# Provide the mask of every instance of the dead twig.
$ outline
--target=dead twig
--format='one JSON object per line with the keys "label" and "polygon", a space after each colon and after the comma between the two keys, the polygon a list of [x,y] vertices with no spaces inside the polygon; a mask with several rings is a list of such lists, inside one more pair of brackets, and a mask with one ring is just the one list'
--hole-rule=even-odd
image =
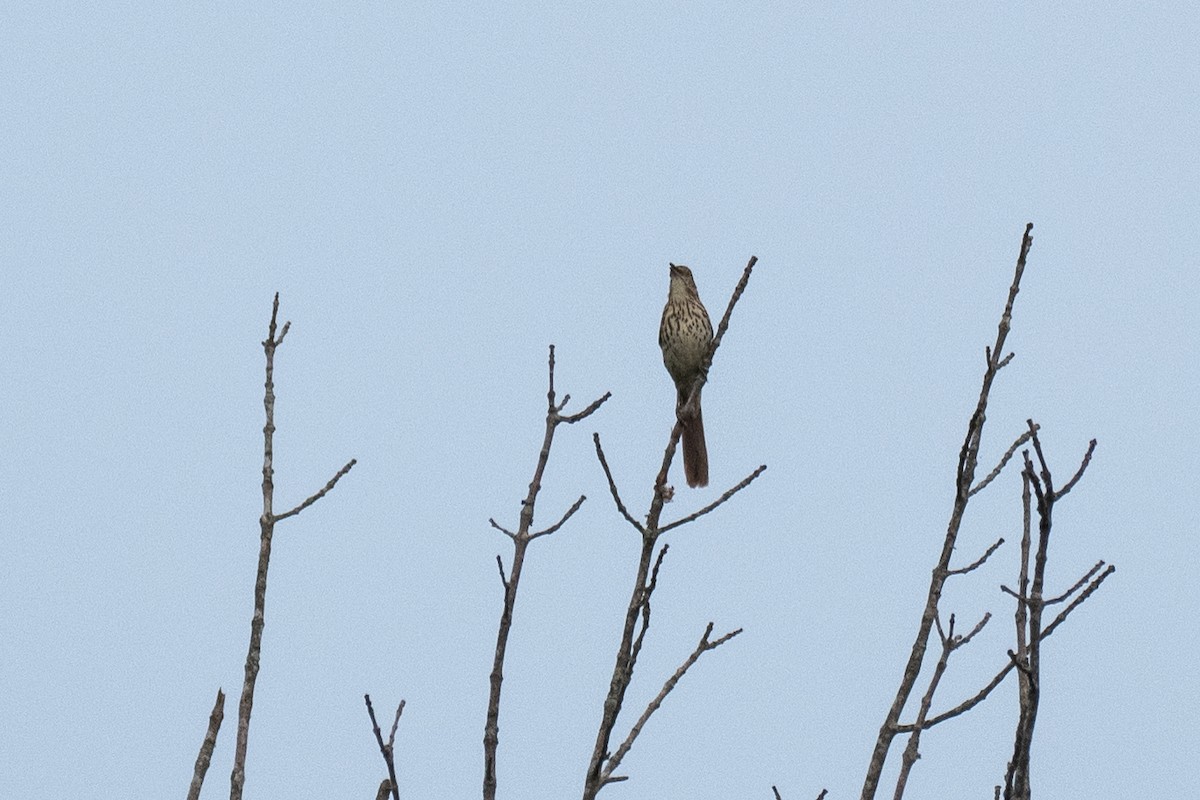
{"label": "dead twig", "polygon": [[[1006,772],[1004,794],[1006,800],[1029,800],[1031,793],[1031,778],[1030,767],[1033,736],[1040,705],[1041,643],[1043,636],[1043,614],[1047,603],[1045,597],[1045,576],[1055,503],[1076,486],[1090,462],[1097,443],[1092,439],[1079,467],[1071,479],[1060,490],[1055,490],[1053,479],[1038,434],[1038,426],[1028,419],[1029,432],[1039,464],[1036,470],[1027,450],[1023,453],[1025,464],[1023,477],[1026,489],[1023,496],[1025,507],[1025,541],[1030,540],[1030,487],[1037,499],[1038,533],[1033,565],[1033,574],[1026,594],[1025,580],[1029,570],[1029,546],[1023,542],[1020,581],[1020,593],[1017,599],[1017,649],[1008,653],[1019,674],[1019,716],[1014,737],[1013,754]],[[1071,595],[1098,570],[1096,566],[1061,597]]]}
{"label": "dead twig", "polygon": [[1044,600],[1043,604],[1047,606],[1057,604],[1065,601],[1090,581],[1093,576],[1101,569],[1105,566],[1105,562],[1100,560],[1074,584],[1064,592],[1056,597]]}
{"label": "dead twig", "polygon": [[[394,800],[399,800],[398,785],[394,760],[394,747],[395,737],[400,719],[406,702],[402,699],[397,708],[387,742],[384,742],[381,730],[377,720],[369,694],[365,694],[364,698],[376,740],[387,767],[391,792]],[[383,791],[382,783],[379,792]]]}
{"label": "dead twig", "polygon": [[499,623],[492,670],[489,677],[490,692],[485,723],[483,797],[487,800],[494,800],[497,788],[497,759],[500,705],[505,657],[526,552],[530,541],[557,532],[581,507],[587,498],[582,494],[556,523],[541,531],[532,532],[536,502],[542,486],[542,480],[547,466],[556,429],[561,424],[574,424],[592,415],[612,394],[607,392],[576,414],[564,415],[562,411],[570,400],[569,394],[557,402],[555,386],[555,346],[549,345],[547,407],[543,440],[526,497],[522,502],[517,531],[511,531],[489,518],[490,524],[513,541],[514,548],[510,572],[506,577],[502,558],[497,554],[497,562],[504,591],[503,605]]}
{"label": "dead twig", "polygon": [[274,517],[275,522],[294,516],[315,503],[331,491],[341,478],[345,476],[357,463],[356,459],[351,459],[330,479],[324,487],[290,510]]}
{"label": "dead twig", "polygon": [[913,691],[924,661],[945,581],[952,574],[949,565],[974,483],[990,394],[996,376],[1011,360],[1012,356],[1000,357],[1011,328],[1013,311],[1032,241],[1032,222],[1025,228],[1008,297],[998,325],[995,343],[985,351],[986,363],[980,392],[961,447],[956,470],[955,497],[940,555],[932,572],[926,601],[916,635],[895,696],[880,727],[867,770],[860,800],[874,800],[886,759],[894,738],[901,730],[899,718]]}
{"label": "dead twig", "polygon": [[[619,513],[637,530],[645,536],[646,531],[643,525],[632,516],[623,502],[601,445],[599,433],[593,433],[593,439],[598,459],[603,469],[613,498]],[[675,436],[676,441],[679,436]]]}
{"label": "dead twig", "polygon": [[654,563],[649,582],[643,595],[641,606],[642,614],[642,621],[633,645],[631,663],[635,663],[640,652],[650,623],[652,596],[656,588],[660,569],[670,546],[665,543],[659,551]]}
{"label": "dead twig", "polygon": [[325,496],[356,463],[353,458],[320,490],[292,509],[282,514],[274,514],[273,447],[275,395],[273,377],[275,352],[290,329],[290,322],[286,322],[276,337],[279,297],[277,292],[274,299],[267,339],[262,342],[266,361],[265,376],[264,406],[266,419],[264,426],[264,456],[262,474],[263,511],[260,520],[260,549],[256,579],[250,641],[244,671],[244,681],[239,704],[239,712],[234,761],[231,777],[231,800],[241,800],[244,784],[249,725],[252,712],[255,686],[261,660],[261,643],[264,624],[265,595],[270,555],[275,523],[295,515]]}
{"label": "dead twig", "polygon": [[960,575],[968,573],[983,565],[987,560],[999,547],[1003,545],[1005,540],[1001,537],[986,550],[980,558],[965,567],[949,570],[947,575]]}
{"label": "dead twig", "polygon": [[219,689],[211,712],[206,734],[204,738],[195,763],[193,779],[190,785],[187,800],[199,800],[200,794],[205,776],[210,765],[218,734],[219,729],[223,721],[225,696],[223,690]]}
{"label": "dead twig", "polygon": [[748,486],[767,469],[766,465],[761,465],[739,483],[725,492],[716,500],[697,511],[680,519],[662,526],[659,530],[660,533],[665,533],[678,527],[693,521],[698,518],[711,512],[730,499],[737,493]]}
{"label": "dead twig", "polygon": [[586,495],[581,495],[556,523],[545,529],[535,532],[529,534],[529,539],[535,539],[547,535],[552,534],[561,528],[579,509],[586,500]]}
{"label": "dead twig", "polygon": [[611,774],[617,768],[652,715],[662,704],[665,699],[691,667],[704,653],[718,647],[741,633],[741,627],[714,640],[710,640],[714,624],[710,621],[696,648],[665,683],[656,697],[652,699],[625,739],[614,754],[607,760],[602,777],[604,784],[626,779],[622,777],[615,777]]}
{"label": "dead twig", "polygon": [[943,631],[940,619],[935,619],[937,630],[942,647],[939,658],[926,690],[921,700],[918,713],[902,756],[901,766],[892,800],[901,800],[912,768],[920,757],[919,746],[921,734],[924,729],[933,698],[947,667],[950,656],[957,649],[967,644],[986,625],[990,618],[990,613],[986,613],[973,629],[965,636],[954,634],[955,616],[951,614],[948,632]]}
{"label": "dead twig", "polygon": [[[991,680],[974,695],[956,706],[927,720],[923,728],[928,729],[967,712],[985,700],[995,688],[1001,684],[1014,667],[1010,661],[996,673]],[[1090,582],[1084,592],[1059,613],[1051,624],[1042,631],[1041,640],[1047,639],[1086,598],[1096,591],[1106,578],[1116,570],[1112,565]],[[913,725],[903,724],[897,727],[897,732],[902,734],[913,731]]]}
{"label": "dead twig", "polygon": [[1031,433],[1027,430],[1020,435],[1005,452],[996,466],[990,473],[970,490],[969,496],[973,496],[982,490],[1001,474],[1003,469],[1019,448],[1029,440]]}

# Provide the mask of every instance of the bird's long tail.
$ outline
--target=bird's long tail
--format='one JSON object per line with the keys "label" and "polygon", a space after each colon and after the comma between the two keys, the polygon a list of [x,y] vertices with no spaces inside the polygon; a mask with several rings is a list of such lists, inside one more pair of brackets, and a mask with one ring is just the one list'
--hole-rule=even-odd
{"label": "bird's long tail", "polygon": [[[702,414],[698,397],[694,414],[682,415],[682,434],[681,439],[683,454],[683,461],[685,477],[690,488],[708,486],[709,478],[708,460]],[[681,397],[680,404],[685,401]]]}

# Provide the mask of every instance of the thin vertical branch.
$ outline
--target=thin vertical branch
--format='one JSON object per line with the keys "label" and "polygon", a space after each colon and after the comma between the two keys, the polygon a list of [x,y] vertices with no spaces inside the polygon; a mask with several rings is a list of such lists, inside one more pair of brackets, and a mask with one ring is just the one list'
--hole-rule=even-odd
{"label": "thin vertical branch", "polygon": [[506,651],[527,548],[532,540],[554,532],[579,509],[586,498],[582,495],[557,523],[541,531],[532,532],[536,501],[542,486],[542,480],[549,458],[556,428],[563,423],[575,423],[593,414],[612,394],[606,393],[577,414],[565,415],[561,413],[571,397],[565,394],[561,403],[557,402],[554,383],[555,345],[549,345],[547,407],[543,441],[526,497],[522,502],[517,532],[508,531],[491,519],[491,524],[511,538],[514,544],[513,562],[506,578],[502,560],[497,556],[504,593],[504,599],[498,630],[492,670],[489,677],[489,697],[485,724],[483,796],[484,800],[495,800],[497,788],[497,754],[499,738],[499,714]]}
{"label": "thin vertical branch", "polygon": [[199,800],[204,779],[211,762],[211,758],[214,751],[219,729],[223,721],[225,696],[223,690],[219,689],[210,716],[208,727],[195,763],[193,777],[186,800]]}
{"label": "thin vertical branch", "polygon": [[1017,655],[1025,659],[1028,643],[1026,638],[1027,606],[1023,599],[1028,596],[1031,542],[1032,500],[1030,476],[1026,468],[1021,472],[1022,484],[1022,533],[1018,582],[1018,601],[1016,605],[1015,616],[1017,639]]}
{"label": "thin vertical branch", "polygon": [[[1040,669],[1041,641],[1044,637],[1042,620],[1045,607],[1045,575],[1055,503],[1077,484],[1089,464],[1097,442],[1092,440],[1077,472],[1060,491],[1055,489],[1052,474],[1045,458],[1035,423],[1029,419],[1030,435],[1039,464],[1036,470],[1028,451],[1024,451],[1025,513],[1026,539],[1030,538],[1029,487],[1034,491],[1038,520],[1038,534],[1032,576],[1027,595],[1023,584],[1017,599],[1018,651],[1010,654],[1019,674],[1019,716],[1014,739],[1013,757],[1006,772],[1004,796],[1007,800],[1029,800],[1031,793],[1030,765],[1033,735],[1040,703]],[[1027,569],[1026,560],[1022,565],[1022,583]],[[1027,608],[1027,619],[1023,618],[1022,607]]]}
{"label": "thin vertical branch", "polygon": [[920,756],[919,745],[923,724],[928,712],[934,694],[947,667],[952,648],[952,639],[955,620],[953,614],[950,619],[949,636],[943,634],[941,652],[926,692],[922,699],[914,729],[909,735],[908,742],[902,755],[900,768],[892,800],[900,800],[903,796],[911,769]]}
{"label": "thin vertical branch", "polygon": [[[1039,534],[1031,586],[1027,579],[1028,561],[1024,559],[1021,568],[1021,592],[1017,599],[1018,649],[1009,655],[1018,672],[1019,698],[1019,713],[1014,740],[1014,752],[1006,773],[1004,796],[1006,800],[1027,799],[1030,791],[1029,774],[1032,736],[1039,700],[1040,640],[1044,575],[1046,556],[1045,548],[1050,530],[1049,517],[1053,494],[1049,480],[1043,486],[1026,451],[1024,455],[1025,465],[1023,475],[1024,497],[1028,498],[1028,487],[1032,487],[1038,498]],[[1025,538],[1031,538],[1027,526]],[[1028,551],[1023,548],[1023,556],[1028,557]],[[1042,476],[1049,479],[1047,472]]]}
{"label": "thin vertical branch", "polygon": [[321,490],[283,514],[274,514],[273,447],[275,395],[273,377],[275,352],[290,329],[290,322],[285,323],[276,337],[279,302],[279,294],[275,293],[267,339],[262,342],[265,355],[264,407],[265,411],[263,477],[262,482],[263,510],[260,520],[260,549],[256,578],[250,640],[244,671],[244,681],[240,699],[234,763],[231,775],[231,800],[241,800],[244,786],[249,727],[253,704],[255,686],[261,660],[261,643],[264,624],[265,599],[268,569],[275,523],[281,519],[295,515],[327,494],[333,487],[357,463],[352,458]]}
{"label": "thin vertical branch", "polygon": [[999,324],[994,345],[986,350],[986,365],[980,392],[975,409],[971,416],[958,459],[955,497],[941,553],[932,572],[926,601],[917,633],[896,694],[880,728],[868,767],[861,795],[861,800],[873,800],[890,747],[896,735],[900,716],[911,695],[923,663],[945,582],[950,572],[949,565],[974,482],[990,393],[996,375],[1010,360],[1002,355],[1006,340],[1011,328],[1013,310],[1032,240],[1032,223],[1028,223],[1023,235],[1013,279]]}
{"label": "thin vertical branch", "polygon": [[635,628],[642,608],[647,601],[649,588],[647,580],[657,538],[657,517],[647,522],[647,533],[643,536],[634,588],[627,609],[616,661],[610,683],[610,687],[603,704],[601,722],[585,782],[583,800],[593,800],[604,785],[602,770],[609,753],[609,741],[623,702],[626,691],[631,681],[635,664],[633,653]]}

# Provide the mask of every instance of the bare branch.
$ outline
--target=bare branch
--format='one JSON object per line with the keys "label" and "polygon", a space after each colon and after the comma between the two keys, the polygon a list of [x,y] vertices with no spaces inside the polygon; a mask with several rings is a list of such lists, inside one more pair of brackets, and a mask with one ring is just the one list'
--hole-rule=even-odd
{"label": "bare branch", "polygon": [[641,533],[645,534],[645,528],[629,513],[620,496],[600,442],[600,437],[598,433],[594,433],[593,438],[597,456],[601,464],[608,482],[610,490],[618,510],[627,521]]}
{"label": "bare branch", "polygon": [[1032,488],[1035,481],[1027,451],[1023,451],[1022,455],[1025,466],[1021,473],[1022,485],[1021,503],[1022,507],[1022,521],[1019,563],[1018,588],[1016,592],[1009,591],[1017,600],[1014,615],[1017,639],[1017,649],[1023,652],[1027,646],[1027,599],[1029,584],[1029,569],[1031,549],[1032,511]]}
{"label": "bare branch", "polygon": [[[923,728],[927,730],[947,720],[965,713],[983,701],[1004,679],[1013,668],[1012,662],[1008,662],[977,694],[949,710],[926,720]],[[904,733],[913,731],[912,725],[901,724],[897,726],[897,733]]]}
{"label": "bare branch", "polygon": [[[1046,607],[1044,587],[1054,508],[1058,499],[1066,494],[1078,482],[1090,461],[1096,445],[1094,438],[1076,473],[1062,490],[1055,491],[1050,470],[1034,422],[1028,420],[1030,434],[1040,465],[1040,480],[1035,476],[1027,454],[1024,474],[1026,490],[1023,496],[1025,519],[1029,519],[1028,487],[1032,486],[1038,497],[1038,534],[1032,579],[1027,597],[1024,584],[1028,569],[1028,549],[1023,542],[1021,571],[1022,597],[1017,606],[1017,651],[1008,653],[1019,674],[1019,715],[1014,735],[1013,754],[1006,771],[1005,796],[1019,800],[1028,800],[1031,794],[1031,756],[1034,732],[1040,705],[1041,643],[1043,636],[1043,614]],[[1073,593],[1087,580],[1086,576],[1066,593]],[[1029,525],[1027,520],[1023,537],[1029,539]],[[1024,619],[1026,608],[1029,618]],[[1088,574],[1094,574],[1098,566]]]}
{"label": "bare branch", "polygon": [[512,539],[516,538],[517,534],[505,528],[496,522],[493,518],[489,518],[489,522],[492,527],[503,533]]}
{"label": "bare branch", "polygon": [[1042,632],[1041,638],[1045,639],[1066,619],[1068,615],[1098,589],[1105,579],[1116,571],[1115,566],[1109,565],[1102,573],[1089,583],[1082,593],[1068,604]]}
{"label": "bare branch", "polygon": [[[924,727],[927,729],[966,712],[980,703],[998,686],[1013,669],[1014,665],[1010,661],[975,695],[949,710],[927,720]],[[1059,613],[1051,623],[1042,630],[1040,638],[1043,641],[1049,637],[1059,625],[1063,623],[1072,611],[1085,601],[1116,568],[1111,565],[1087,586],[1084,592]],[[908,725],[900,725],[897,729],[898,734],[911,731],[912,727]]]}
{"label": "bare branch", "polygon": [[1086,584],[1105,564],[1104,560],[1100,560],[1074,584],[1067,590],[1061,594],[1053,598],[1044,600],[1043,605],[1047,606],[1063,602]]}
{"label": "bare branch", "polygon": [[558,522],[548,528],[541,531],[529,534],[528,538],[532,540],[539,537],[551,534],[558,530],[567,520],[577,512],[586,499],[587,496],[581,495]]}
{"label": "bare branch", "polygon": [[233,767],[231,773],[231,789],[230,800],[241,800],[244,788],[248,735],[257,677],[261,661],[261,646],[265,617],[265,598],[268,570],[275,523],[296,514],[325,495],[356,463],[353,459],[338,472],[324,488],[297,507],[281,515],[273,513],[274,499],[273,436],[275,432],[274,414],[276,397],[274,390],[274,354],[290,327],[290,322],[284,324],[282,331],[276,336],[279,301],[279,294],[275,293],[267,339],[262,342],[265,358],[263,450],[262,485],[263,509],[260,519],[260,548],[254,594],[254,610],[251,622],[251,633],[244,670],[244,679],[238,710],[238,720]]}
{"label": "bare branch", "polygon": [[[748,284],[753,268],[757,261],[757,256],[751,256],[738,283],[734,289],[707,353],[702,362],[685,402],[677,406],[676,412],[680,422],[689,415],[694,415],[697,409],[699,393],[706,382],[716,351],[719,347],[728,328],[733,310]],[[672,442],[668,447],[668,465],[677,437],[673,435]],[[665,476],[659,482],[660,487],[665,481]],[[675,429],[680,430],[678,424]]]}
{"label": "bare branch", "polygon": [[720,498],[701,509],[687,516],[661,527],[658,533],[664,533],[694,520],[712,511],[730,499],[738,492],[745,488],[766,470],[766,465],[761,465],[739,483],[724,493]]}
{"label": "bare branch", "polygon": [[602,777],[602,783],[610,783],[609,777],[630,749],[646,723],[690,668],[700,657],[703,653],[718,647],[742,632],[741,628],[732,631],[715,640],[709,641],[714,625],[710,621],[696,648],[670,678],[666,681],[658,694],[649,704],[624,741],[613,755],[609,758]]}
{"label": "bare branch", "polygon": [[1047,496],[1053,495],[1053,487],[1051,474],[1043,452],[1040,440],[1037,434],[1038,426],[1034,424],[1033,419],[1028,419],[1027,422],[1031,435],[1032,442],[1040,464],[1040,477]]}
{"label": "bare branch", "polygon": [[1090,463],[1093,454],[1097,445],[1097,439],[1092,439],[1079,467],[1075,474],[1072,477],[1056,494],[1056,498],[1061,498],[1071,491],[1081,478]]}
{"label": "bare branch", "polygon": [[377,792],[376,800],[386,800],[392,795],[392,784],[389,779],[385,778],[381,782]]}
{"label": "bare branch", "polygon": [[549,413],[554,414],[560,411],[564,408],[569,399],[569,394],[564,398],[562,403],[556,406],[555,401],[555,388],[554,381],[555,359],[555,346],[552,342],[548,347],[548,387],[547,398]]}
{"label": "bare branch", "polygon": [[554,417],[557,422],[564,422],[570,424],[577,422],[589,416],[611,397],[611,392],[607,392],[601,397],[594,401],[582,411],[571,415],[562,415],[561,412],[569,402],[571,395],[564,395],[562,402],[556,405],[555,400],[554,372],[555,368],[555,345],[550,344],[548,362],[548,416]]}
{"label": "bare branch", "polygon": [[[673,488],[667,484],[669,469],[681,438],[683,429],[683,420],[677,415],[677,420],[673,427],[665,449],[661,467],[655,481],[657,503],[652,502],[652,506],[648,517],[656,516],[656,511],[660,516],[662,503],[671,501],[673,497]],[[689,401],[689,405],[693,402],[695,395],[694,390]],[[696,386],[701,386],[701,378],[698,378]]]}
{"label": "bare branch", "polygon": [[991,616],[987,613],[967,636],[956,635],[954,631],[955,625],[955,616],[951,614],[948,632],[943,631],[939,617],[935,616],[935,622],[941,643],[941,652],[925,693],[923,694],[915,721],[911,724],[909,739],[902,756],[901,765],[892,800],[901,800],[905,791],[908,779],[912,769],[920,757],[919,746],[922,731],[928,727],[927,718],[934,696],[947,667],[950,656],[957,649],[967,644],[986,624]]}
{"label": "bare branch", "polygon": [[531,540],[557,532],[577,511],[586,499],[582,494],[559,521],[542,531],[532,532],[536,502],[542,487],[542,480],[548,463],[556,427],[563,422],[572,423],[585,418],[598,409],[612,394],[607,393],[578,414],[565,416],[560,413],[570,399],[570,395],[564,395],[562,402],[556,404],[555,379],[555,348],[553,344],[549,345],[547,404],[543,441],[526,497],[522,500],[517,531],[508,531],[491,519],[491,525],[508,535],[514,546],[510,575],[506,576],[502,559],[497,555],[497,562],[505,592],[498,628],[492,670],[489,676],[489,695],[483,739],[484,759],[483,800],[495,800],[497,787],[497,756],[499,737],[499,716],[505,657],[526,550]]}
{"label": "bare branch", "polygon": [[402,699],[397,709],[389,735],[388,746],[394,750],[394,743],[395,737],[402,712],[406,702]]}
{"label": "bare branch", "polygon": [[996,478],[1000,475],[1003,469],[1018,449],[1029,440],[1031,435],[1030,431],[1026,430],[1016,439],[1003,455],[995,468],[973,488],[969,491],[968,496],[972,496],[981,491]]}
{"label": "bare branch", "polygon": [[669,549],[669,543],[665,545],[660,549],[651,572],[650,580],[643,594],[641,603],[642,617],[642,624],[632,646],[629,662],[629,671],[631,672],[637,661],[650,621],[651,607],[650,600],[657,586],[658,575],[665,556]]}
{"label": "bare branch", "polygon": [[200,794],[205,776],[210,765],[218,734],[219,729],[223,721],[225,696],[223,691],[219,688],[210,717],[207,729],[195,763],[193,779],[190,785],[187,800],[199,800]]}
{"label": "bare branch", "polygon": [[309,497],[300,504],[292,509],[282,514],[274,516],[274,520],[277,522],[290,517],[296,515],[319,500],[331,491],[341,478],[347,474],[356,464],[356,459],[351,459],[329,480],[325,486],[316,493]]}
{"label": "bare branch", "polygon": [[1013,666],[1020,672],[1032,678],[1032,673],[1028,666],[1014,651],[1010,649],[1006,652]]}
{"label": "bare branch", "polygon": [[1009,358],[999,359],[1011,328],[1013,311],[1032,241],[1032,222],[1026,226],[1006,303],[997,328],[996,341],[987,351],[988,359],[975,408],[972,412],[959,454],[956,472],[954,501],[938,561],[932,572],[924,609],[895,697],[880,727],[867,770],[860,798],[866,800],[875,798],[888,753],[895,737],[901,730],[899,719],[913,692],[924,662],[944,584],[950,573],[950,562],[974,482],[991,389],[998,371],[1009,362]]}
{"label": "bare branch", "polygon": [[[561,421],[569,424],[573,424],[586,418],[595,412],[605,402],[612,397],[611,392],[607,392],[602,396],[594,401],[581,411],[575,414],[559,416]],[[564,405],[569,396],[564,399]]]}
{"label": "bare branch", "polygon": [[[603,786],[616,780],[610,768],[606,773],[603,768],[610,755],[608,744],[617,719],[621,711],[625,694],[632,679],[635,663],[635,648],[639,647],[634,638],[634,633],[640,615],[644,614],[644,597],[651,574],[650,562],[654,552],[657,535],[652,529],[643,535],[634,585],[625,613],[625,618],[609,688],[602,706],[602,714],[595,744],[585,777],[584,800],[593,800]],[[652,514],[656,504],[661,507],[661,495],[656,492],[652,505]],[[660,552],[658,562],[663,558]]]}
{"label": "bare branch", "polygon": [[497,553],[496,560],[501,581],[504,588],[507,591],[509,587],[509,582],[505,573],[503,562],[501,556]]}
{"label": "bare branch", "polygon": [[711,365],[712,358],[720,344],[723,337],[728,328],[733,310],[746,288],[752,271],[757,261],[757,256],[751,256],[744,270],[742,275],[731,296],[726,309],[718,326],[710,351],[706,367]]}
{"label": "bare branch", "polygon": [[1001,537],[987,549],[980,558],[965,567],[949,570],[947,575],[959,575],[968,573],[980,567],[1000,546],[1004,544],[1005,540]]}
{"label": "bare branch", "polygon": [[1023,451],[1023,455],[1025,463],[1024,473],[1027,477],[1037,499],[1037,504],[1040,509],[1047,500],[1048,492],[1029,458],[1027,451]]}
{"label": "bare branch", "polygon": [[953,634],[953,630],[955,623],[955,615],[952,614],[950,620],[950,635],[947,635],[943,628],[942,624],[940,620],[940,615],[935,615],[935,624],[939,639],[943,645],[947,644],[950,638]]}
{"label": "bare branch", "polygon": [[991,617],[990,612],[985,612],[984,616],[968,634],[953,642],[954,649],[964,646],[980,632],[986,625]]}
{"label": "bare branch", "polygon": [[385,744],[369,695],[365,693],[364,698],[372,724],[374,734],[388,770],[392,793],[394,800],[399,800],[398,787],[394,759],[394,741],[400,718],[406,703],[402,699],[397,708],[388,740]]}
{"label": "bare branch", "polygon": [[275,334],[277,325],[277,321],[279,306],[279,294],[277,291],[274,296],[271,319],[269,325],[269,333],[267,341],[263,342],[264,347],[269,346],[273,349],[281,345],[287,333],[290,329],[291,322],[287,320],[277,338]]}

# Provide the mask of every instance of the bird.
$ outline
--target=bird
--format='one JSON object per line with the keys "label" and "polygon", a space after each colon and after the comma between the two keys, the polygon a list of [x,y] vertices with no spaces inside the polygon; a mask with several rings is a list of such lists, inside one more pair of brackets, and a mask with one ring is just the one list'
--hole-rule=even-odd
{"label": "bird", "polygon": [[713,337],[713,328],[707,311],[700,299],[692,272],[687,266],[669,264],[670,279],[669,290],[660,325],[659,341],[664,363],[677,389],[677,415],[682,425],[681,437],[685,478],[690,488],[703,487],[708,485],[708,460],[700,401],[700,388],[696,389],[694,408],[688,408],[687,404],[692,388],[704,365]]}

